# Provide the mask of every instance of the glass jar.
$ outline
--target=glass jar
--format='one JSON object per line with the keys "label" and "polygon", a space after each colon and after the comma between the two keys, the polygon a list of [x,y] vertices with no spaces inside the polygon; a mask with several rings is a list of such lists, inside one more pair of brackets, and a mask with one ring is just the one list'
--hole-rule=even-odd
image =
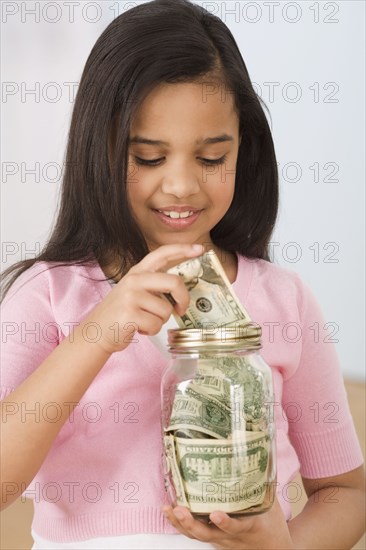
{"label": "glass jar", "polygon": [[223,326],[212,331],[212,326],[193,329],[168,329],[169,351],[172,357],[169,366],[163,375],[161,390],[162,412],[163,463],[166,490],[171,506],[181,505],[187,507],[195,518],[209,519],[211,511],[223,511],[234,517],[262,513],[270,509],[274,500],[276,477],[275,448],[275,427],[272,411],[273,395],[272,371],[257,351],[261,348],[261,327],[252,322],[235,326]]}

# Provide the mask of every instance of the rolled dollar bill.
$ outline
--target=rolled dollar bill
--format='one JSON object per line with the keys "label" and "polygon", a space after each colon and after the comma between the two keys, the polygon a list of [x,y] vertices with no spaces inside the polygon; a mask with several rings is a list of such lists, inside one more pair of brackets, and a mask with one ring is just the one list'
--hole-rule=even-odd
{"label": "rolled dollar bill", "polygon": [[187,387],[183,393],[177,389],[174,401],[169,425],[166,431],[184,430],[188,429],[200,431],[214,438],[226,438],[231,434],[232,430],[231,413],[230,409],[217,399],[207,394],[196,391],[196,388],[191,387]]}
{"label": "rolled dollar bill", "polygon": [[199,431],[190,429],[191,428],[187,428],[185,429],[181,429],[174,431],[174,436],[177,437],[192,439],[210,439],[211,437],[204,433]]}
{"label": "rolled dollar bill", "polygon": [[266,431],[269,423],[269,406],[270,397],[261,373],[257,371],[243,358],[234,358],[223,356],[215,358],[197,359],[197,370],[195,378],[177,385],[176,389],[168,428],[168,432],[193,430],[215,438],[229,438],[233,432],[258,431]]}
{"label": "rolled dollar bill", "polygon": [[[175,445],[175,437],[171,434],[166,434],[163,439],[165,451],[165,458],[167,467],[166,470],[166,476],[171,477],[173,482],[176,495],[177,502],[184,506],[188,505],[187,499],[186,499],[184,486],[182,477],[179,471],[179,468],[177,463]],[[174,501],[174,495],[173,498]]]}
{"label": "rolled dollar bill", "polygon": [[[190,294],[190,303],[184,315],[179,317],[176,312],[172,312],[180,328],[201,328],[206,325],[220,326],[224,325],[231,326],[239,322],[243,324],[250,322],[250,316],[238,299],[213,248],[197,258],[182,263],[169,269],[167,273],[179,275],[183,280]],[[174,298],[166,292],[166,297],[171,303],[175,303]]]}

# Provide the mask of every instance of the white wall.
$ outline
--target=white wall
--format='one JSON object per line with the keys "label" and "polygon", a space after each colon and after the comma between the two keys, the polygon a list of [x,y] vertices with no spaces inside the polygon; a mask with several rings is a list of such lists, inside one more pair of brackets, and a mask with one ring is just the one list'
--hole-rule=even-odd
{"label": "white wall", "polygon": [[[364,247],[365,53],[365,2],[348,0],[335,2],[195,1],[221,17],[235,36],[256,89],[269,107],[272,118],[272,128],[281,177],[281,197],[278,224],[272,240],[275,262],[298,272],[313,289],[329,323],[329,337],[336,340],[344,374],[350,378],[365,379],[364,319]],[[91,1],[77,2],[2,2],[2,223],[2,270],[18,260],[31,257],[40,250],[49,235],[56,208],[74,92],[87,57],[98,36],[115,16],[138,2]]]}

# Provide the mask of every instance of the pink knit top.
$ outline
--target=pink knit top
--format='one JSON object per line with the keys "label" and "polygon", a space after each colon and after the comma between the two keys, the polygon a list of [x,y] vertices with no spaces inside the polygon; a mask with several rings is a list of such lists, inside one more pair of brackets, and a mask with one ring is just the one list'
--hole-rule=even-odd
{"label": "pink knit top", "polygon": [[[59,433],[38,473],[23,495],[34,500],[33,530],[45,539],[63,542],[139,533],[177,533],[161,512],[162,504],[167,503],[161,463],[162,447],[160,431],[160,381],[168,360],[147,336],[136,333],[135,340],[126,349],[111,356],[94,380]],[[263,260],[249,260],[238,254],[238,273],[233,288],[254,322],[262,326],[262,356],[272,370],[274,379],[278,484],[277,496],[287,518],[291,517],[289,484],[298,471],[306,478],[320,478],[344,473],[362,465],[363,459],[348,405],[335,346],[330,340],[322,312],[312,291],[295,272]],[[112,289],[98,263],[91,266],[60,266],[50,269],[50,263],[38,262],[19,277],[9,291],[1,307],[2,336],[1,357],[1,400],[8,395],[31,374],[72,330]],[[41,419],[55,417],[55,407],[50,403],[39,413]]]}

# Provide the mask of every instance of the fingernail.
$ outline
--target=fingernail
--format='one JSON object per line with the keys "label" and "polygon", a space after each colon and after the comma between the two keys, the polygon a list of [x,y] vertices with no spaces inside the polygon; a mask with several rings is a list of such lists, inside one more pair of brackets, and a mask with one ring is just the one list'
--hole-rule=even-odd
{"label": "fingernail", "polygon": [[195,244],[193,245],[192,246],[192,250],[195,252],[203,252],[203,246],[200,244]]}
{"label": "fingernail", "polygon": [[212,514],[211,513],[210,518],[215,524],[219,524],[223,521],[223,517],[219,515],[218,516],[214,514]]}
{"label": "fingernail", "polygon": [[183,512],[179,510],[175,510],[177,511],[174,511],[174,514],[177,519],[180,520],[184,519],[185,516]]}

